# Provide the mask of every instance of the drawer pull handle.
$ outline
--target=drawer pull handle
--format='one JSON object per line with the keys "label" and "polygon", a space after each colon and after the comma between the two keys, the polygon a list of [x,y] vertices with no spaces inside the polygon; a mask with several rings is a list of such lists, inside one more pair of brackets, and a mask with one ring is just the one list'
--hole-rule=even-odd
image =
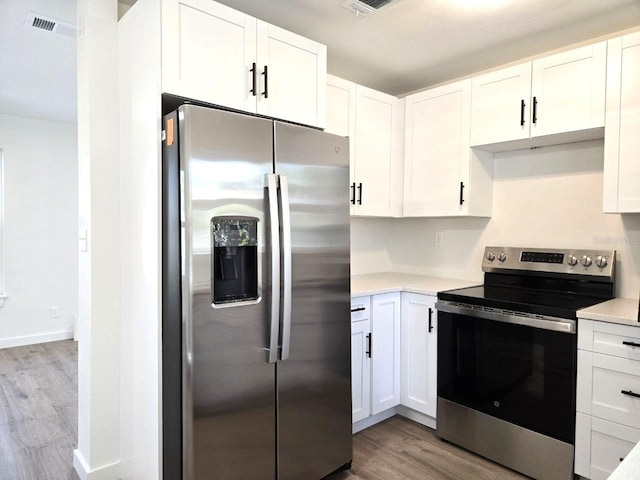
{"label": "drawer pull handle", "polygon": [[366,308],[364,307],[359,307],[351,309],[352,314],[353,312],[357,312],[366,310]]}
{"label": "drawer pull handle", "polygon": [[428,311],[428,333],[431,333],[433,329],[432,316],[433,311],[432,308],[429,308]]}
{"label": "drawer pull handle", "polygon": [[623,341],[622,344],[625,345],[633,347],[640,347],[640,343],[633,342],[627,341]]}
{"label": "drawer pull handle", "polygon": [[640,398],[640,394],[634,392],[630,390],[626,391],[627,390],[622,390],[621,393],[625,395],[631,396],[636,398]]}

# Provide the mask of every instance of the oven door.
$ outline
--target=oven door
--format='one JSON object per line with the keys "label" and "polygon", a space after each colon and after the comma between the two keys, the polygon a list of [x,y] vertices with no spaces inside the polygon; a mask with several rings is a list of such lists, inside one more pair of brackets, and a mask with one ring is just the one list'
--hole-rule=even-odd
{"label": "oven door", "polygon": [[577,349],[574,320],[561,319],[549,320],[539,317],[528,318],[517,313],[510,314],[489,309],[449,305],[445,302],[438,302],[438,396],[450,401],[570,444],[574,444],[576,364]]}

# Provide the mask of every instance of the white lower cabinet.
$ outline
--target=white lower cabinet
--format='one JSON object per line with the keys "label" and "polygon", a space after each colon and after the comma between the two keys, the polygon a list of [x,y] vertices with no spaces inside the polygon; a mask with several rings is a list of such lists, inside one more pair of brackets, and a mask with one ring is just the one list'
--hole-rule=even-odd
{"label": "white lower cabinet", "polygon": [[578,333],[578,359],[575,473],[592,480],[606,479],[640,439],[640,355],[640,327],[635,327],[588,320],[580,319]]}
{"label": "white lower cabinet", "polygon": [[351,331],[352,367],[352,422],[356,422],[366,418],[370,415],[371,410],[370,393],[370,364],[369,357],[370,322],[367,318],[366,320],[352,322]]}
{"label": "white lower cabinet", "polygon": [[401,335],[401,404],[431,417],[436,417],[437,384],[437,315],[435,309],[436,297],[404,292],[402,296]]}
{"label": "white lower cabinet", "polygon": [[400,293],[389,293],[372,296],[371,331],[371,348],[370,352],[372,377],[371,386],[372,407],[370,412],[374,415],[400,404],[400,313],[401,309],[400,298]]}
{"label": "white lower cabinet", "polygon": [[352,419],[354,423],[393,408],[400,403],[400,292],[351,298],[351,315],[352,381]]}
{"label": "white lower cabinet", "polygon": [[435,308],[436,296],[396,292],[352,298],[351,307],[352,391],[352,423],[359,423],[353,430],[358,431],[397,413],[434,428],[436,413],[437,387],[437,314]]}

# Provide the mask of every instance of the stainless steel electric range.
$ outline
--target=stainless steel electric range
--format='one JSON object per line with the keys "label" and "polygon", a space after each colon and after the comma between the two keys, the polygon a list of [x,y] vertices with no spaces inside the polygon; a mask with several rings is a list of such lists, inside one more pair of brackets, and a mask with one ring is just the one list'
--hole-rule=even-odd
{"label": "stainless steel electric range", "polygon": [[613,298],[616,251],[486,247],[482,266],[485,276],[484,285],[442,292],[438,296],[438,377],[437,432],[438,436],[536,479],[560,480],[573,478],[576,386],[577,328],[576,311]]}

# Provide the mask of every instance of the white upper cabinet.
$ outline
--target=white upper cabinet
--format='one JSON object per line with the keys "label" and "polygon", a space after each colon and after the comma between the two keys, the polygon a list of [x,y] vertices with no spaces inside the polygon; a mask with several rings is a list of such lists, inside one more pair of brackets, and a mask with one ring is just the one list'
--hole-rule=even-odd
{"label": "white upper cabinet", "polygon": [[606,78],[606,63],[607,49],[606,42],[601,42],[474,77],[472,81],[472,104],[471,145],[494,151],[500,151],[585,140],[604,137],[604,97]]}
{"label": "white upper cabinet", "polygon": [[474,151],[470,148],[471,90],[471,80],[465,80],[405,97],[405,147],[403,216],[458,216],[463,215],[490,216],[492,207],[492,185],[493,167],[492,154],[482,151]]}
{"label": "white upper cabinet", "polygon": [[326,115],[327,121],[325,131],[342,136],[348,136],[350,140],[350,192],[351,212],[352,216],[393,217],[400,216],[402,209],[402,182],[404,119],[404,101],[390,95],[367,88],[328,74]]}
{"label": "white upper cabinet", "polygon": [[529,138],[529,103],[531,87],[531,62],[521,64],[472,78],[471,129],[471,145],[484,145],[521,140]]}
{"label": "white upper cabinet", "polygon": [[604,211],[611,213],[640,212],[640,162],[637,157],[640,150],[640,89],[638,85],[640,77],[640,33],[635,33],[609,40],[608,47],[606,110],[606,130],[604,156]]}
{"label": "white upper cabinet", "polygon": [[337,135],[350,138],[350,143],[349,155],[350,161],[350,178],[352,206],[353,208],[353,201],[355,177],[354,146],[353,142],[355,137],[356,89],[356,85],[353,83],[335,76],[327,75],[327,91],[326,124],[325,131]]}
{"label": "white upper cabinet", "polygon": [[256,106],[256,97],[252,95],[251,75],[249,71],[256,60],[256,39],[257,19],[210,0],[189,0],[188,2],[170,1],[163,1],[163,33],[162,46],[163,50],[162,91],[240,110],[255,112]]}
{"label": "white upper cabinet", "polygon": [[403,154],[402,141],[404,129],[404,102],[392,96],[356,84],[355,136],[349,144],[354,152],[353,173],[351,191],[352,215],[393,217],[401,214],[401,201]]}
{"label": "white upper cabinet", "polygon": [[326,98],[326,47],[320,44],[273,26],[211,0],[164,0],[162,6],[162,91],[200,101],[313,126],[324,127]]}
{"label": "white upper cabinet", "polygon": [[260,72],[257,112],[260,114],[313,126],[325,127],[326,92],[326,73],[327,51],[325,46],[280,28],[258,20],[257,35],[258,68]]}
{"label": "white upper cabinet", "polygon": [[606,41],[553,55],[532,62],[531,137],[537,137],[571,132],[586,131],[590,129],[600,129],[593,133],[594,137],[602,137],[604,124],[606,69],[606,60],[607,50]]}

